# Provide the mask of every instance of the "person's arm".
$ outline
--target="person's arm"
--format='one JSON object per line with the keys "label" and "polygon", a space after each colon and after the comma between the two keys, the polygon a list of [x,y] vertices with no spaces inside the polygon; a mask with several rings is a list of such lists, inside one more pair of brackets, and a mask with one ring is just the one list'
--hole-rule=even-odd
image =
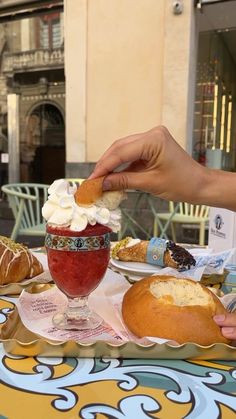
{"label": "person's arm", "polygon": [[[165,127],[159,126],[147,132],[126,137],[116,141],[110,147],[98,161],[91,178],[102,176],[106,176],[103,185],[104,190],[136,189],[143,190],[167,200],[172,200],[178,202],[187,202],[197,204],[205,204],[211,206],[217,206],[227,208],[232,210],[236,210],[236,173],[228,172],[206,168],[195,161],[189,154],[185,152],[173,138]],[[126,168],[120,172],[112,172],[125,164]]]}
{"label": "person's arm", "polygon": [[226,315],[220,315],[214,316],[214,319],[217,324],[221,327],[221,331],[223,335],[224,336],[229,339],[233,341],[235,340],[236,342],[236,313],[229,313],[225,316]]}
{"label": "person's arm", "polygon": [[206,186],[203,190],[202,196],[200,197],[201,203],[211,206],[216,207],[220,207],[229,209],[236,212],[236,173],[213,169],[204,169],[207,171],[206,176]]}

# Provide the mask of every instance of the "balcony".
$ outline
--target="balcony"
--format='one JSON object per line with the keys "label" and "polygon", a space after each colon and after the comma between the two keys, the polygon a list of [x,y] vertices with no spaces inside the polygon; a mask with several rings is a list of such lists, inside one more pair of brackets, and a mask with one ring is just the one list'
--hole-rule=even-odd
{"label": "balcony", "polygon": [[3,53],[3,60],[2,71],[5,75],[9,75],[15,73],[40,70],[56,69],[64,67],[64,48],[58,48],[53,50],[41,49],[21,52],[11,53]]}

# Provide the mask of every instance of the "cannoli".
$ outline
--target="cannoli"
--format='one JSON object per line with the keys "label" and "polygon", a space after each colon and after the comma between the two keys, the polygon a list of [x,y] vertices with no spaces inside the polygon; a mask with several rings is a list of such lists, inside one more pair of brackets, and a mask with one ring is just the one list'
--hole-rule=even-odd
{"label": "cannoli", "polygon": [[169,267],[181,270],[189,269],[194,266],[196,262],[194,258],[187,250],[171,241],[158,238],[153,238],[149,241],[134,239],[127,237],[115,245],[112,251],[112,257],[121,261],[138,262],[143,262],[153,264],[164,267]]}

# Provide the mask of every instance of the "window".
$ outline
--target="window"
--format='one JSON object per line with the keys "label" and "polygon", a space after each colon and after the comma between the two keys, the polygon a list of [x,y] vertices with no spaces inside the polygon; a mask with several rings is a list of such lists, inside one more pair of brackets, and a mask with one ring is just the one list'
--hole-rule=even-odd
{"label": "window", "polygon": [[58,13],[54,13],[52,14],[44,15],[43,17],[39,18],[39,48],[48,49],[53,49],[61,47],[62,39],[61,23],[60,14]]}

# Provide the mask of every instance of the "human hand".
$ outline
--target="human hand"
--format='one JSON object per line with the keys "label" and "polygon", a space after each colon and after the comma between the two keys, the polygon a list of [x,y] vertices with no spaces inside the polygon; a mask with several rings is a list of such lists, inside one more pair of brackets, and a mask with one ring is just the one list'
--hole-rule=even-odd
{"label": "human hand", "polygon": [[224,337],[228,338],[226,339],[235,340],[236,342],[236,312],[232,313],[228,313],[225,315],[218,315],[214,316],[214,321],[221,327],[221,331]]}
{"label": "human hand", "polygon": [[[90,178],[106,176],[103,186],[103,190],[140,189],[167,200],[182,201],[193,203],[202,203],[203,199],[201,196],[203,193],[207,183],[205,173],[208,169],[205,168],[192,159],[176,142],[165,127],[160,126],[143,133],[129,136],[115,141],[99,160]],[[124,170],[114,173],[113,171],[123,164],[128,165]]]}

